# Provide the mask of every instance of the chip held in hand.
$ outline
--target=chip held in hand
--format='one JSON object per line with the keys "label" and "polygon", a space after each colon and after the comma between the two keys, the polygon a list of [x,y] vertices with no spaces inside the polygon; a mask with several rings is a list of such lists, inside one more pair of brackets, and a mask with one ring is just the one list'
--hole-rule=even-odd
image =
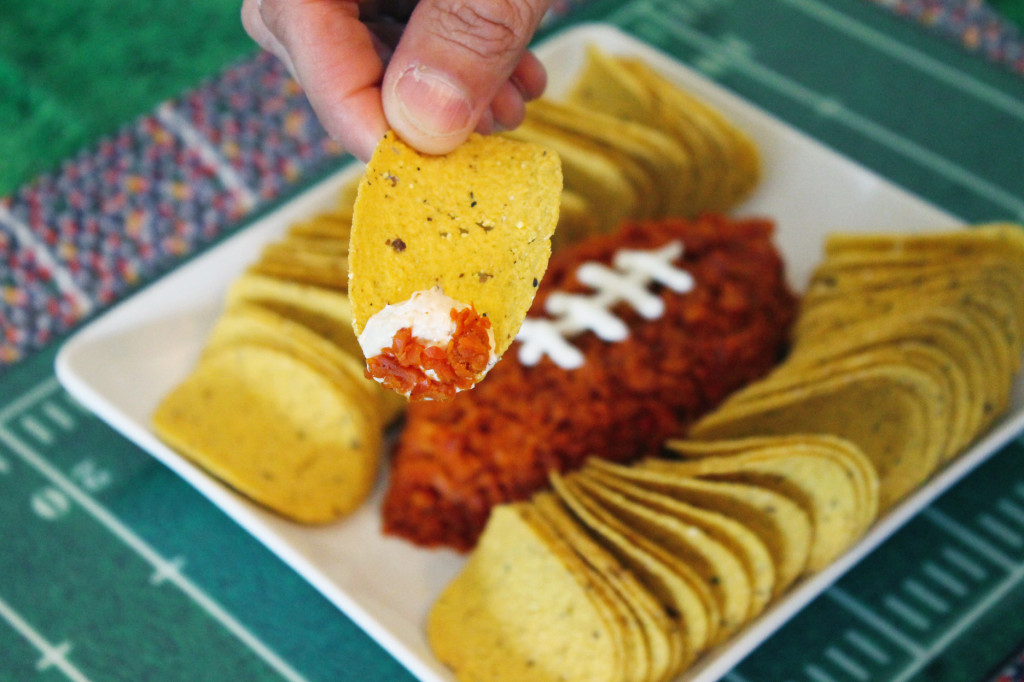
{"label": "chip held in hand", "polygon": [[444,156],[422,155],[388,132],[368,164],[358,190],[351,229],[349,288],[354,328],[367,361],[367,375],[412,400],[446,399],[477,384],[511,344],[531,305],[551,253],[551,237],[557,222],[562,185],[561,165],[557,154],[541,145],[475,134],[458,149]]}

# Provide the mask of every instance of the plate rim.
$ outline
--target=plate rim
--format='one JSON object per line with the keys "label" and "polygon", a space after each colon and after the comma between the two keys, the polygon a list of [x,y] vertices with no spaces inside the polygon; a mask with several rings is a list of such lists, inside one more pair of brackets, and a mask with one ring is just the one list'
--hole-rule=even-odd
{"label": "plate rim", "polygon": [[[335,583],[318,566],[296,551],[267,521],[267,516],[167,447],[150,432],[127,417],[79,373],[76,363],[85,348],[132,305],[137,305],[162,282],[196,264],[216,256],[296,203],[338,183],[339,179],[357,171],[359,165],[347,164],[266,212],[253,218],[235,234],[192,256],[105,311],[77,331],[59,347],[54,363],[58,381],[70,394],[116,430],[177,474],[292,568],[419,679],[444,682],[455,678],[433,657],[424,658]],[[679,682],[703,682],[717,679],[749,655],[757,646],[920,511],[1024,429],[1024,409],[1005,417],[968,451],[949,464],[877,522],[850,550],[824,570],[804,579],[728,641],[708,653],[678,678]],[[540,54],[573,41],[615,40],[645,57],[654,56],[658,63],[692,72],[721,98],[763,117],[784,134],[829,155],[838,162],[879,181],[906,200],[924,204],[948,220],[951,226],[963,226],[959,218],[824,144],[646,42],[610,24],[587,21],[548,35],[536,48]]]}

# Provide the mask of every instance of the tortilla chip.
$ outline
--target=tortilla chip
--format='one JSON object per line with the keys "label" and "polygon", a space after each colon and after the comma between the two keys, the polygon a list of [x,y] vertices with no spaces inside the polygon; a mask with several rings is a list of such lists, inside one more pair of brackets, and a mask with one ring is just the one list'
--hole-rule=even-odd
{"label": "tortilla chip", "polygon": [[[622,678],[621,647],[616,643],[619,634],[591,579],[583,561],[553,534],[544,535],[537,525],[526,521],[522,509],[514,505],[495,507],[478,545],[457,577],[446,588],[431,608],[427,623],[427,635],[431,648],[441,661],[452,668],[459,679],[520,682],[571,679],[617,682]],[[560,541],[563,549],[553,550]]]}
{"label": "tortilla chip", "polygon": [[[502,134],[513,139],[542,145],[551,149],[559,155],[561,161],[565,188],[584,198],[592,208],[593,213],[599,221],[596,231],[602,233],[611,232],[624,218],[635,216],[642,201],[642,196],[627,176],[626,171],[615,159],[572,136],[527,118],[518,128]],[[558,243],[565,243],[566,239],[557,229],[554,238]]]}
{"label": "tortilla chip", "polygon": [[684,639],[686,656],[689,661],[719,639],[719,621],[718,606],[708,586],[690,566],[647,539],[639,536],[623,525],[582,490],[572,478],[564,478],[554,475],[551,483],[559,498],[599,544],[632,572],[644,587],[662,603],[663,609],[677,615]]}
{"label": "tortilla chip", "polygon": [[361,357],[361,351],[352,329],[352,315],[348,297],[343,292],[298,282],[293,282],[255,273],[246,273],[234,280],[228,290],[224,303],[228,308],[244,303],[261,306],[305,326],[356,358]]}
{"label": "tortilla chip", "polygon": [[380,142],[365,171],[356,199],[349,254],[351,268],[349,286],[355,332],[360,335],[368,319],[387,305],[407,301],[414,293],[440,286],[445,294],[472,307],[491,321],[495,338],[495,352],[499,357],[511,344],[532,302],[550,255],[550,240],[558,218],[558,204],[562,186],[560,163],[555,153],[538,145],[522,143],[498,136],[472,135],[466,143],[448,155],[433,157],[420,154],[389,133]]}
{"label": "tortilla chip", "polygon": [[348,258],[343,255],[339,255],[310,252],[300,252],[293,249],[275,247],[268,245],[258,260],[249,267],[249,272],[276,277],[290,281],[310,284],[342,291],[347,290],[349,265]]}
{"label": "tortilla chip", "polygon": [[678,517],[655,511],[616,491],[613,487],[604,485],[600,479],[583,475],[572,475],[573,481],[593,502],[606,510],[634,533],[651,541],[690,566],[710,588],[718,606],[719,616],[720,640],[728,637],[746,622],[751,611],[752,587],[749,576],[740,560],[730,548],[705,532],[702,526],[685,523]]}
{"label": "tortilla chip", "polygon": [[682,524],[697,527],[731,551],[742,563],[751,587],[748,619],[755,617],[768,605],[774,591],[775,579],[775,568],[771,553],[757,534],[735,519],[717,512],[691,505],[654,490],[613,475],[594,467],[584,466],[577,475],[584,479],[597,483],[657,513],[677,520]]}
{"label": "tortilla chip", "polygon": [[563,189],[558,224],[553,238],[552,245],[553,250],[578,242],[592,235],[598,234],[601,230],[602,219],[597,215],[588,199],[582,195],[570,189]]}
{"label": "tortilla chip", "polygon": [[303,361],[277,348],[240,344],[206,355],[190,375],[163,399],[151,418],[156,435],[204,469],[254,501],[290,519],[305,523],[327,523],[350,513],[366,498],[375,480],[381,444],[379,424],[368,422],[360,406],[360,390],[340,390],[339,385]]}
{"label": "tortilla chip", "polygon": [[878,470],[880,482],[880,508],[886,510],[929,477],[941,461],[950,406],[938,383],[925,372],[906,365],[886,363],[832,374],[785,392],[775,393],[748,402],[742,399],[743,390],[736,393],[717,409],[694,424],[688,435],[703,440],[725,439],[757,435],[830,434],[848,439],[862,449]]}
{"label": "tortilla chip", "polygon": [[[839,460],[825,456],[817,450],[784,445],[767,445],[744,452],[723,456],[708,456],[685,461],[651,460],[649,465],[679,476],[688,476],[745,483],[771,489],[790,498],[807,512],[813,526],[813,538],[806,570],[815,572],[829,565],[857,540],[864,530],[864,517],[862,512],[863,494],[850,475],[850,469]],[[686,447],[685,441],[673,441],[666,444],[669,451]]]}
{"label": "tortilla chip", "polygon": [[812,539],[812,526],[806,511],[787,497],[771,490],[745,484],[678,477],[646,466],[645,461],[629,466],[615,464],[592,457],[587,465],[635,484],[697,507],[711,510],[740,522],[759,537],[772,555],[776,573],[774,596],[781,595],[805,570]]}
{"label": "tortilla chip", "polygon": [[726,211],[748,196],[761,178],[761,163],[759,151],[751,138],[716,109],[698,97],[676,86],[644,61],[636,58],[622,57],[619,62],[650,92],[665,123],[663,130],[677,138],[684,147],[691,146],[690,155],[707,175],[704,190],[691,210]]}
{"label": "tortilla chip", "polygon": [[674,136],[679,153],[688,159],[680,174],[673,178],[673,186],[666,200],[666,212],[671,215],[692,215],[700,211],[702,198],[709,194],[704,185],[711,181],[711,175],[706,172],[708,164],[707,146],[693,128],[680,126],[671,121],[648,85],[642,82],[617,58],[592,45],[588,47],[585,62],[567,98],[569,102],[626,120],[643,124]]}
{"label": "tortilla chip", "polygon": [[594,541],[585,528],[552,492],[540,492],[531,499],[530,505],[536,513],[586,564],[593,572],[594,584],[605,584],[612,593],[611,598],[621,605],[627,626],[622,632],[629,663],[623,673],[630,679],[658,679],[682,665],[683,642],[679,623],[672,620],[650,592],[611,554]]}
{"label": "tortilla chip", "polygon": [[300,235],[292,233],[287,233],[281,238],[267,244],[264,248],[264,255],[271,254],[279,256],[283,259],[292,258],[299,260],[304,256],[325,256],[346,258],[348,250],[348,239],[340,237],[331,237]]}
{"label": "tortilla chip", "polygon": [[654,217],[673,214],[672,205],[680,184],[680,179],[690,172],[691,159],[673,138],[656,128],[639,122],[620,118],[593,108],[564,101],[542,98],[527,105],[527,117],[533,122],[575,139],[577,145],[586,145],[607,155],[625,170],[639,192],[641,203],[634,217]]}
{"label": "tortilla chip", "polygon": [[[333,364],[341,366],[369,391],[367,405],[374,405],[379,411],[378,418],[385,424],[391,423],[403,412],[407,404],[404,399],[363,376],[360,359],[362,352],[353,331],[350,304],[345,293],[299,282],[293,282],[247,272],[235,280],[229,288],[225,302],[227,309],[223,316],[248,318],[246,323],[236,319],[234,325],[238,334],[253,333],[253,325],[262,327],[264,340],[268,333],[275,336],[280,334]],[[228,333],[222,320],[211,339],[211,344]],[[317,334],[326,344],[287,323],[293,322]],[[265,310],[274,317],[252,311],[254,307]]]}
{"label": "tortilla chip", "polygon": [[809,453],[833,460],[846,471],[846,475],[855,490],[857,499],[857,534],[863,533],[877,519],[879,487],[877,471],[863,451],[853,443],[837,436],[822,434],[797,434],[788,436],[756,436],[727,440],[702,441],[689,439],[672,440],[671,445],[672,456],[685,458],[718,457],[760,452],[764,449],[779,449],[799,453]]}
{"label": "tortilla chip", "polygon": [[[846,373],[874,364],[902,365],[929,376],[934,388],[925,399],[929,411],[948,414],[930,418],[928,451],[938,443],[940,463],[950,460],[976,439],[1008,405],[1015,374],[1020,370],[1024,351],[1024,228],[1016,224],[979,225],[969,229],[910,234],[834,234],[826,242],[826,259],[815,270],[793,330],[794,346],[785,363],[757,387],[751,387],[738,401],[752,402],[768,393],[782,393],[831,374]],[[890,487],[883,472],[883,490]]]}
{"label": "tortilla chip", "polygon": [[969,403],[971,392],[965,370],[940,348],[917,340],[891,340],[877,345],[850,349],[848,352],[793,355],[790,362],[785,363],[762,381],[753,384],[734,396],[736,403],[753,403],[812,387],[816,383],[878,365],[905,365],[928,375],[935,385],[935,394],[929,399],[947,414],[945,423],[937,419],[932,425],[932,436],[936,439],[940,460],[944,461],[955,455],[973,438],[975,433],[970,422],[972,411]]}
{"label": "tortilla chip", "polygon": [[204,353],[208,355],[236,345],[259,345],[275,348],[291,354],[314,368],[324,376],[333,380],[344,390],[358,391],[358,404],[367,419],[378,427],[389,422],[398,415],[403,404],[393,398],[392,394],[364,376],[360,362],[353,356],[317,335],[304,326],[265,308],[247,304],[238,304],[225,311],[210,333]]}
{"label": "tortilla chip", "polygon": [[337,211],[319,214],[311,218],[294,223],[288,227],[287,236],[291,236],[308,239],[317,239],[332,242],[343,242],[347,246],[351,225],[351,205],[346,212]]}
{"label": "tortilla chip", "polygon": [[852,252],[869,252],[877,255],[886,253],[908,255],[925,254],[943,259],[948,258],[954,259],[980,253],[995,253],[1014,260],[1024,265],[1024,226],[1013,223],[987,223],[973,226],[965,230],[952,230],[917,233],[895,234],[891,233],[881,234],[839,233],[831,234],[826,242],[826,258]]}

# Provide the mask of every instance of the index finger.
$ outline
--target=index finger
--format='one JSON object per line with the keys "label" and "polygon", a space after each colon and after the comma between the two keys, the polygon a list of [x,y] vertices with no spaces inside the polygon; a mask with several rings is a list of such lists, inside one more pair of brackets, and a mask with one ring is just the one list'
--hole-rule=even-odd
{"label": "index finger", "polygon": [[384,70],[372,33],[359,18],[359,3],[355,0],[264,0],[258,10],[260,19],[286,52],[296,79],[300,84],[321,123],[332,138],[338,140],[345,149],[360,159],[367,160],[388,128],[382,107],[380,84]]}

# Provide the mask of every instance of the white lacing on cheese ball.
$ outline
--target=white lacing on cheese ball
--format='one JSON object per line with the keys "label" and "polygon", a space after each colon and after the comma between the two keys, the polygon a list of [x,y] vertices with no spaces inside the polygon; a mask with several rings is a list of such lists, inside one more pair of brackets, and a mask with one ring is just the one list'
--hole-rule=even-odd
{"label": "white lacing on cheese ball", "polygon": [[545,354],[557,365],[566,370],[577,369],[584,364],[584,355],[567,340],[588,330],[606,342],[618,342],[629,338],[629,327],[610,310],[618,303],[626,302],[644,318],[652,321],[664,315],[664,301],[648,289],[652,283],[660,284],[677,293],[686,293],[694,288],[692,275],[672,263],[683,255],[683,243],[674,241],[654,250],[622,249],[613,256],[612,267],[596,262],[585,262],[576,269],[577,280],[595,290],[590,294],[572,294],[554,291],[545,301],[545,310],[553,319],[526,317],[516,338],[520,343],[518,358],[524,366],[535,366]]}

